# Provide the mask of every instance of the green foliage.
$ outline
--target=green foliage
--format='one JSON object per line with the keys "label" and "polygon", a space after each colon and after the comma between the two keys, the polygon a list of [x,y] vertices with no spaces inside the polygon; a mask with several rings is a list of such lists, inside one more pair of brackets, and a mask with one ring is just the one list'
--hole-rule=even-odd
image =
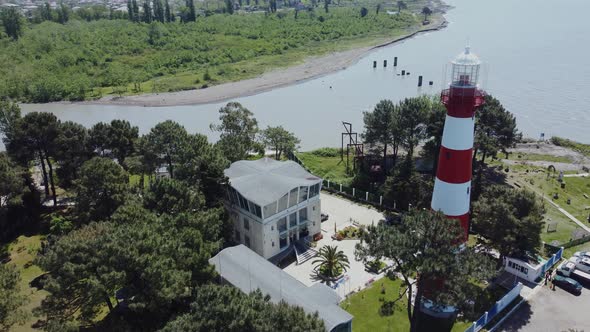
{"label": "green foliage", "polygon": [[[172,23],[165,24],[164,38],[150,42],[150,29],[156,29],[147,24],[138,24],[128,20],[102,20],[87,22],[72,20],[67,24],[63,25],[48,21],[31,25],[18,40],[0,39],[0,57],[4,60],[0,72],[0,95],[27,102],[44,102],[64,100],[77,100],[96,97],[104,93],[111,93],[113,87],[122,87],[125,91],[128,85],[154,80],[141,85],[151,89],[155,79],[163,82],[153,87],[154,92],[201,87],[194,84],[196,76],[201,78],[207,68],[224,69],[217,79],[222,82],[261,73],[260,63],[268,67],[271,57],[281,56],[281,61],[273,65],[283,65],[300,60],[303,54],[315,54],[326,51],[326,46],[342,41],[372,36],[391,35],[415,24],[415,19],[411,14],[393,15],[381,14],[370,20],[360,19],[356,9],[346,8],[335,8],[324,16],[324,22],[304,18],[310,14],[301,12],[298,20],[291,15],[281,19],[273,15],[266,17],[261,13],[251,13],[247,15],[210,15],[190,24]],[[183,81],[185,76],[191,76],[190,83]],[[257,72],[243,73],[242,69]],[[132,0],[132,9],[136,6]]]}
{"label": "green foliage", "polygon": [[[490,95],[486,95],[484,105],[480,107],[476,113],[475,124],[474,153],[474,161],[477,154],[481,154],[481,166],[474,182],[472,194],[473,198],[477,200],[482,190],[483,163],[486,157],[495,157],[499,151],[507,154],[507,150],[515,145],[521,139],[522,134],[517,131],[516,120],[513,114],[505,109],[499,100]],[[474,167],[474,170],[478,168]]]}
{"label": "green foliage", "polygon": [[522,258],[526,259],[528,255],[536,256],[541,248],[541,234],[544,225],[543,218],[543,207],[533,192],[524,190],[517,190],[502,186],[493,186],[486,189],[480,199],[473,205],[473,226],[483,238],[478,242],[497,250],[502,257],[507,256]]}
{"label": "green foliage", "polygon": [[388,177],[382,188],[385,204],[393,208],[395,202],[396,208],[403,211],[408,211],[410,204],[415,208],[428,208],[430,204],[433,187],[432,182],[426,179],[418,173],[415,169],[413,160],[406,157],[403,162],[398,164],[394,170],[393,175]]}
{"label": "green foliage", "polygon": [[14,118],[5,142],[8,154],[21,165],[27,167],[33,161],[38,161],[41,166],[45,188],[45,194],[49,197],[49,186],[50,184],[54,203],[56,205],[56,196],[53,165],[51,158],[55,156],[56,148],[56,141],[59,131],[60,123],[55,115],[51,113],[39,112],[31,112],[20,118]]}
{"label": "green foliage", "polygon": [[153,166],[157,167],[165,163],[168,167],[168,172],[173,179],[175,175],[174,170],[175,163],[177,164],[186,146],[187,142],[189,136],[184,127],[174,121],[169,120],[156,124],[156,126],[144,137],[144,150],[146,159],[157,160],[157,164],[153,165]]}
{"label": "green foliage", "polygon": [[246,159],[250,152],[257,152],[261,150],[261,145],[255,140],[259,130],[257,120],[254,118],[253,113],[239,103],[235,102],[230,102],[219,110],[221,124],[211,124],[210,129],[220,132],[220,138],[217,144],[223,152],[226,157],[232,162],[240,160]]}
{"label": "green foliage", "polygon": [[51,220],[50,221],[50,230],[51,234],[58,235],[63,235],[69,233],[74,227],[74,225],[71,220],[70,220],[63,216],[53,216]]}
{"label": "green foliage", "polygon": [[16,41],[22,34],[23,30],[24,20],[19,10],[15,8],[9,7],[11,8],[4,8],[0,10],[0,20],[4,28],[5,33],[10,37]]}
{"label": "green foliage", "polygon": [[49,316],[49,320],[68,321],[74,318],[84,322],[92,321],[106,304],[111,311],[115,308],[110,297],[118,290],[122,290],[123,300],[129,309],[137,313],[154,314],[164,318],[171,313],[171,309],[180,305],[190,297],[194,288],[213,278],[213,269],[207,262],[215,246],[203,240],[198,228],[199,217],[179,222],[166,216],[157,217],[147,210],[136,212],[134,222],[120,222],[116,224],[111,222],[91,223],[66,235],[50,246],[38,259],[40,266],[51,273],[44,287],[51,293],[43,302],[40,310]]}
{"label": "green foliage", "polygon": [[126,169],[125,159],[133,154],[135,150],[135,144],[138,139],[138,127],[132,125],[126,120],[120,120],[114,119],[110,124],[101,122],[94,125],[89,131],[89,143],[91,151],[103,156],[115,157],[119,163]]}
{"label": "green foliage", "polygon": [[361,18],[364,18],[368,13],[368,12],[367,8],[363,7],[360,10],[360,14]]}
{"label": "green foliage", "polygon": [[122,205],[124,202],[129,190],[128,175],[121,166],[109,159],[101,157],[94,157],[83,164],[80,170],[79,178],[75,183],[75,191],[76,213],[78,223],[85,223],[91,221],[100,221],[108,219],[118,207]]}
{"label": "green foliage", "polygon": [[353,178],[348,172],[346,168],[346,160],[342,161],[340,157],[340,148],[322,148],[311,152],[303,152],[297,153],[297,157],[304,163],[306,168],[310,170],[314,174],[326,180],[330,180],[333,187],[336,183],[346,185],[350,184]]}
{"label": "green foliage", "polygon": [[4,152],[0,152],[0,208],[1,208],[9,204],[18,197],[19,197],[23,190],[23,179],[21,175],[21,172],[18,166],[14,164]]}
{"label": "green foliage", "polygon": [[170,179],[162,178],[151,183],[149,188],[144,197],[144,203],[147,208],[159,214],[165,213],[166,214],[175,215],[184,211],[196,211],[200,209],[204,203],[204,198],[201,193],[182,182],[174,179]]}
{"label": "green foliage", "polygon": [[332,148],[324,147],[326,148],[321,148],[314,150],[308,153],[315,156],[324,157],[340,157],[341,153],[341,149],[339,148]]}
{"label": "green foliage", "polygon": [[283,154],[291,153],[295,151],[300,141],[294,134],[286,130],[282,126],[274,127],[269,127],[261,131],[262,139],[264,145],[268,148],[275,151],[275,159],[280,160]]}
{"label": "green foliage", "polygon": [[87,129],[83,126],[77,123],[69,121],[59,124],[58,130],[58,134],[55,141],[55,151],[54,155],[55,159],[60,165],[56,172],[59,178],[59,183],[62,188],[69,188],[77,178],[79,169],[83,163],[91,157],[91,152],[89,149],[89,137]]}
{"label": "green foliage", "polygon": [[349,261],[347,257],[342,250],[338,250],[338,246],[329,246],[327,245],[319,249],[318,255],[312,262],[312,263],[320,278],[332,279],[340,275],[349,268]]}
{"label": "green foliage", "polygon": [[20,276],[14,265],[10,264],[0,264],[0,330],[7,331],[13,325],[19,323],[23,323],[27,316],[21,307],[22,305],[26,303],[26,297],[21,294],[20,287]]}
{"label": "green foliage", "polygon": [[209,143],[206,136],[199,134],[189,135],[186,146],[183,148],[176,174],[175,176],[189,185],[200,189],[204,194],[206,201],[206,205],[210,207],[218,205],[224,196],[227,179],[224,174],[224,170],[229,166],[229,162],[224,155],[221,149],[216,145]]}
{"label": "green foliage", "polygon": [[321,332],[325,331],[324,323],[317,314],[311,315],[304,312],[302,308],[291,306],[283,302],[273,304],[268,296],[263,296],[260,291],[256,291],[249,295],[244,294],[237,288],[226,286],[207,285],[200,288],[191,306],[191,312],[179,316],[168,324],[160,331],[165,332],[179,331],[192,332],[217,331],[222,332],[259,331],[300,331]]}
{"label": "green foliage", "polygon": [[381,100],[371,112],[364,112],[364,131],[363,136],[364,142],[369,144],[375,149],[381,148],[383,160],[382,167],[383,171],[387,169],[387,156],[391,155],[396,162],[400,146],[406,149],[408,157],[413,157],[415,147],[427,138],[428,130],[428,124],[433,112],[437,112],[437,105],[431,97],[421,96],[422,97],[406,98],[397,104],[393,104],[390,100]]}
{"label": "green foliage", "polygon": [[[360,243],[356,245],[355,256],[363,260],[385,257],[393,260],[396,265],[396,271],[400,273],[408,286],[410,294],[416,288],[416,300],[413,307],[409,302],[406,309],[412,332],[416,328],[423,296],[437,303],[442,303],[455,306],[461,309],[465,307],[467,300],[473,298],[473,289],[464,286],[475,280],[485,280],[493,274],[493,267],[488,258],[468,247],[457,251],[457,240],[463,238],[463,232],[457,220],[446,218],[442,213],[426,211],[417,211],[405,215],[400,226],[389,226],[382,223],[376,226],[369,226]],[[415,282],[410,282],[410,278],[418,273],[419,277]]]}

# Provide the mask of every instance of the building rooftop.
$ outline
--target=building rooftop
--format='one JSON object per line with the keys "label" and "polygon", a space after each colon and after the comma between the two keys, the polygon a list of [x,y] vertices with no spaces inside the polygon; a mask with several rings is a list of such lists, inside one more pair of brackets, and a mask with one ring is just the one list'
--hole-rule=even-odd
{"label": "building rooftop", "polygon": [[232,163],[230,167],[223,172],[229,179],[231,186],[247,199],[262,206],[272,203],[278,200],[292,189],[301,186],[309,186],[320,182],[322,180],[308,172],[301,166],[293,161],[278,161],[268,158],[264,158],[257,160],[243,160]]}
{"label": "building rooftop", "polygon": [[331,330],[341,324],[345,324],[351,321],[353,316],[339,307],[340,297],[329,287],[320,283],[308,287],[257,254],[244,245],[240,245],[226,248],[210,259],[209,263],[215,266],[217,272],[227,281],[245,293],[249,293],[259,288],[264,295],[268,294],[272,302],[277,303],[283,300],[292,305],[300,306],[308,313],[312,314],[317,312],[324,321],[327,331]]}

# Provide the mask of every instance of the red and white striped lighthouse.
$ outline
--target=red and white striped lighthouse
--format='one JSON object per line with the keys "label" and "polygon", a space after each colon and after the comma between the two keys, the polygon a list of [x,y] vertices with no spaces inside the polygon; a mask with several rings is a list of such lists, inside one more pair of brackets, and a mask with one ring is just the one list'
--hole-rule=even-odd
{"label": "red and white striped lighthouse", "polygon": [[451,73],[449,89],[443,90],[441,96],[442,101],[447,109],[447,116],[445,121],[431,206],[432,210],[442,212],[449,218],[458,219],[465,233],[465,242],[468,238],[472,163],[472,156],[474,136],[474,117],[476,108],[483,104],[484,92],[478,88],[478,82],[481,62],[475,54],[471,53],[470,48],[466,47],[464,52],[457,56],[451,63]]}

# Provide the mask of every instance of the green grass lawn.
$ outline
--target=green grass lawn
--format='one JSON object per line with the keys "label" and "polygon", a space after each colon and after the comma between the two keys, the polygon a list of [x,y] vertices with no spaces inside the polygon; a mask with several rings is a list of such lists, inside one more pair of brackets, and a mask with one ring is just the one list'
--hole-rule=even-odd
{"label": "green grass lawn", "polygon": [[[552,200],[584,223],[586,221],[590,212],[590,199],[584,197],[584,193],[590,197],[590,178],[586,177],[577,177],[563,178],[566,184],[565,188],[562,189],[556,178],[551,177],[547,178],[546,175],[541,174],[537,174],[533,177],[534,181],[534,186],[539,189],[549,197],[558,192],[559,198]],[[571,199],[571,204],[567,204],[567,199]]]}
{"label": "green grass lawn", "polygon": [[[402,283],[400,279],[393,281],[386,277],[377,281],[372,285],[366,289],[349,297],[341,303],[341,307],[354,316],[353,321],[353,331],[369,331],[373,332],[384,331],[409,331],[409,321],[407,317],[406,305],[407,301],[405,297],[396,304],[392,315],[386,316],[380,314],[380,309],[383,302],[379,299],[384,299],[390,301],[399,297],[400,287]],[[468,322],[457,322],[451,331],[462,332],[471,324]],[[382,286],[385,290],[385,294],[381,292]]]}
{"label": "green grass lawn", "polygon": [[27,296],[29,302],[24,305],[24,309],[31,314],[26,323],[19,326],[14,326],[10,331],[37,331],[31,327],[40,317],[33,315],[32,312],[35,307],[38,307],[47,294],[47,292],[30,286],[30,282],[44,273],[38,266],[32,263],[35,258],[38,251],[41,247],[41,242],[45,237],[42,235],[24,236],[19,237],[8,245],[7,249],[10,254],[11,261],[8,264],[15,264],[21,275],[21,292]]}
{"label": "green grass lawn", "polygon": [[[548,179],[546,169],[537,166],[525,165],[509,165],[509,171],[507,174],[509,182],[518,184],[523,188],[535,191],[540,196],[551,198],[556,191],[560,198],[552,200],[557,204],[583,222],[586,221],[590,210],[586,210],[586,207],[590,207],[590,199],[584,198],[584,194],[590,195],[590,178],[584,177],[577,177],[565,178],[566,188],[562,189],[556,177],[550,176]],[[541,236],[542,240],[547,243],[557,240],[562,243],[570,241],[572,237],[572,232],[580,227],[560,212],[552,205],[545,201],[546,212],[545,217],[546,224]],[[571,162],[568,160],[562,160],[563,157],[555,157],[547,155],[537,154],[521,154],[520,160],[548,160],[566,162]],[[557,228],[556,232],[547,233],[547,222],[557,223]],[[488,162],[491,165],[498,165],[502,162],[497,160]],[[512,154],[509,159],[518,159],[517,154]],[[571,201],[571,204],[567,204],[568,197]]]}
{"label": "green grass lawn", "polygon": [[303,152],[297,153],[297,156],[312,173],[324,179],[338,184],[342,184],[347,186],[351,184],[353,177],[346,172],[346,160],[342,161],[339,155],[335,156],[321,156],[313,152]]}

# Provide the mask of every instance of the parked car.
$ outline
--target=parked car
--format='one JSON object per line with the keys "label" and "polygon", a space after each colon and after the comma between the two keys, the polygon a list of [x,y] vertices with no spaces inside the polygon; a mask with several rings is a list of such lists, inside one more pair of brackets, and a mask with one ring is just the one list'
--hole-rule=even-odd
{"label": "parked car", "polygon": [[590,273],[590,258],[576,257],[572,257],[568,260],[575,264],[577,269],[587,273]]}
{"label": "parked car", "polygon": [[321,213],[321,222],[327,221],[328,220],[329,216],[328,214]]}
{"label": "parked car", "polygon": [[580,294],[582,290],[582,286],[580,283],[573,279],[559,275],[556,275],[553,280],[554,285],[555,285],[565,290],[575,294]]}
{"label": "parked car", "polygon": [[574,257],[585,258],[590,258],[590,251],[578,251],[573,254]]}

